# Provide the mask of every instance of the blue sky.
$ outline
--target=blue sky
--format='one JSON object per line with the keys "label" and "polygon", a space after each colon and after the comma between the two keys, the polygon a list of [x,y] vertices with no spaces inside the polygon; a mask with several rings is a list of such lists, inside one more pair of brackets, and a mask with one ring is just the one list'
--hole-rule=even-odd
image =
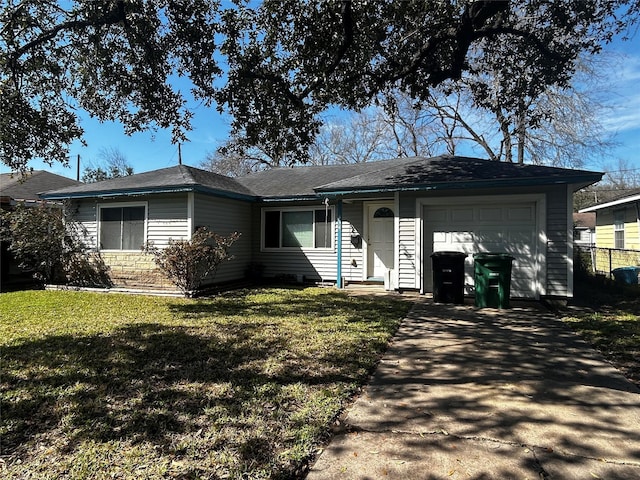
{"label": "blue sky", "polygon": [[[615,71],[607,72],[608,84],[602,86],[607,92],[608,103],[613,107],[603,117],[603,124],[607,131],[615,135],[614,140],[617,144],[611,160],[605,163],[587,164],[584,168],[602,171],[616,168],[618,158],[623,160],[628,168],[640,169],[640,34],[635,34],[631,40],[624,42],[617,40],[602,53],[602,57],[622,55],[622,59],[616,63]],[[43,169],[73,178],[76,176],[77,156],[81,158],[81,170],[88,166],[97,166],[100,162],[100,151],[106,149],[116,149],[122,152],[136,173],[172,166],[178,164],[178,147],[171,144],[170,131],[145,132],[127,136],[121,124],[113,123],[101,123],[87,116],[82,118],[82,126],[85,130],[86,147],[77,142],[71,146],[69,168],[56,164],[50,167],[41,161],[32,161],[31,166],[36,169]],[[188,135],[190,141],[182,145],[182,160],[184,164],[197,166],[227,137],[229,121],[214,109],[194,104],[193,130]],[[0,172],[8,172],[7,166],[0,165]]]}

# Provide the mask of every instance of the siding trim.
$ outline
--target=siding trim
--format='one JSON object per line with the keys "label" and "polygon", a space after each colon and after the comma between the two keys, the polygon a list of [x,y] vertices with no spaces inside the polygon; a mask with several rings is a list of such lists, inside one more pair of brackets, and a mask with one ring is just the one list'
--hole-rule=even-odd
{"label": "siding trim", "polygon": [[187,240],[191,241],[194,230],[194,221],[195,201],[195,197],[194,192],[188,192],[187,197]]}
{"label": "siding trim", "polygon": [[567,211],[567,289],[567,298],[573,298],[574,294],[574,249],[573,226],[573,189],[568,184],[566,193],[567,201],[566,205]]}

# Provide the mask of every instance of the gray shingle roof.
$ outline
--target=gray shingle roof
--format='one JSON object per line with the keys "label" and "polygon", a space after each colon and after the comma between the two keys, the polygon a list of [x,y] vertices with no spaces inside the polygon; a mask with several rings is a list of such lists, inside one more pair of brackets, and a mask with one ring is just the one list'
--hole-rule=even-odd
{"label": "gray shingle roof", "polygon": [[325,192],[366,190],[377,189],[395,190],[426,187],[436,188],[444,185],[461,188],[479,184],[492,185],[496,183],[517,184],[570,183],[581,177],[594,177],[595,182],[601,175],[594,172],[533,165],[524,165],[465,157],[440,156],[432,158],[415,157],[402,162],[382,165],[386,162],[380,162],[380,169],[318,186],[316,191]]}
{"label": "gray shingle roof", "polygon": [[211,172],[184,165],[179,165],[171,167],[93,183],[80,184],[72,187],[60,189],[52,192],[47,192],[47,197],[52,198],[77,197],[123,194],[135,192],[143,193],[195,190],[207,190],[243,196],[254,197],[253,193],[234,179]]}
{"label": "gray shingle roof", "polygon": [[250,174],[234,179],[192,167],[182,165],[90,184],[82,184],[48,193],[47,198],[83,197],[137,193],[153,193],[190,190],[233,195],[248,199],[266,199],[314,197],[334,193],[444,188],[467,188],[475,186],[532,185],[555,183],[589,184],[599,180],[602,174],[594,172],[530,165],[523,165],[462,157],[441,156],[432,158],[417,157],[356,164],[278,168]]}
{"label": "gray shingle roof", "polygon": [[391,191],[416,188],[436,188],[444,186],[451,188],[466,188],[476,185],[496,186],[496,184],[530,184],[586,182],[592,183],[600,179],[601,174],[594,172],[533,165],[522,165],[464,157],[441,156],[430,158],[420,157],[404,158],[357,164],[272,169],[239,177],[238,181],[262,197],[314,196],[322,193],[351,192],[379,190]]}
{"label": "gray shingle roof", "polygon": [[23,177],[18,174],[6,173],[0,175],[0,196],[5,196],[10,197],[16,200],[40,200],[39,194],[47,191],[81,184],[80,182],[66,177],[42,170],[36,170]]}
{"label": "gray shingle roof", "polygon": [[340,165],[310,166],[290,168],[277,168],[249,174],[238,178],[239,182],[260,196],[266,197],[313,196],[317,195],[316,190],[318,186],[333,183],[367,173],[377,172],[385,168],[410,163],[412,159],[402,158],[397,159],[373,162]]}

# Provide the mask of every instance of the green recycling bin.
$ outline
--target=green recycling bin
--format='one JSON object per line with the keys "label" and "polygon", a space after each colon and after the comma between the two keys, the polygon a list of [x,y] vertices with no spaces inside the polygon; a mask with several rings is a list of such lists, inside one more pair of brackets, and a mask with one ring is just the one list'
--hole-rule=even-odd
{"label": "green recycling bin", "polygon": [[487,307],[504,309],[509,307],[512,262],[515,258],[505,253],[479,253],[474,255],[475,306],[482,308]]}

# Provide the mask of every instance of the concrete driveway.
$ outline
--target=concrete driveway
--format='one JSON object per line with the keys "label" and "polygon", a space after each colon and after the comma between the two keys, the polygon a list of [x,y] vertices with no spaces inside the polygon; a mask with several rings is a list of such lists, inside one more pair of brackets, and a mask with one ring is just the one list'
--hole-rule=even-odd
{"label": "concrete driveway", "polygon": [[472,306],[437,305],[428,300],[419,300],[402,325],[366,389],[348,411],[342,429],[320,456],[308,475],[307,480],[349,479],[640,479],[640,391],[550,313],[533,304],[518,306],[508,310],[478,309]]}

